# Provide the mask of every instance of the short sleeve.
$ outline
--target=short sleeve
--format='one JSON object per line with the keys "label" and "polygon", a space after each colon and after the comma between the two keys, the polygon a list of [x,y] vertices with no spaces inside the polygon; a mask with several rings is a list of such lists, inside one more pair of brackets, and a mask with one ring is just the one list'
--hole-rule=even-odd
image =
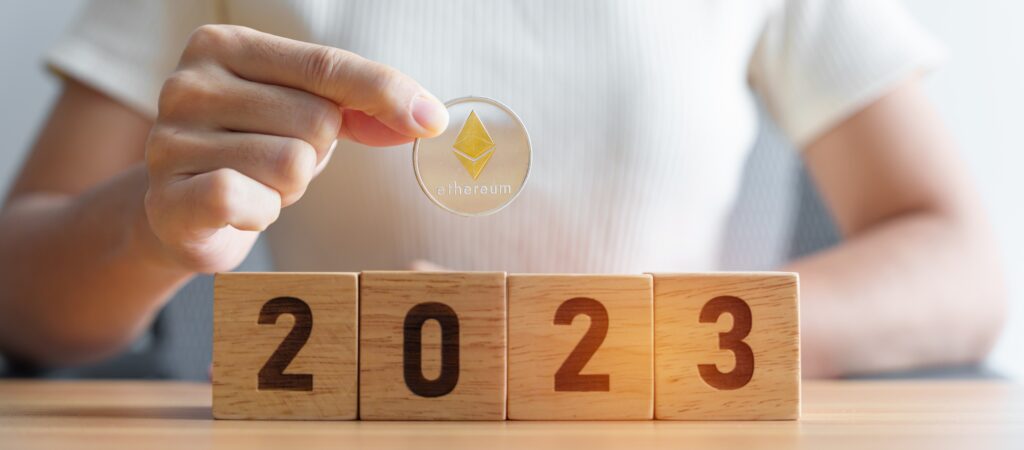
{"label": "short sleeve", "polygon": [[45,56],[46,65],[58,74],[75,79],[150,117],[155,117],[159,92],[165,78],[175,67],[190,33],[201,24],[219,22],[219,4],[214,0],[91,0],[68,31]]}
{"label": "short sleeve", "polygon": [[751,85],[764,99],[767,107],[779,125],[796,145],[803,147],[838,123],[884,95],[897,85],[918,73],[934,68],[944,59],[945,53],[939,44],[914,21],[898,2],[890,0],[784,0],[770,13],[750,63],[749,76]]}

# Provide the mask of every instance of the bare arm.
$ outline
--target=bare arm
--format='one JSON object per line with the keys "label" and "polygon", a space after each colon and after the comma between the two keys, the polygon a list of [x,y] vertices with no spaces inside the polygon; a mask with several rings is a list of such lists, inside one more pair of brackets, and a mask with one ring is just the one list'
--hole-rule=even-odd
{"label": "bare arm", "polygon": [[833,376],[975,362],[984,358],[1001,328],[1005,304],[998,259],[984,213],[962,166],[954,154],[954,143],[915,80],[903,85],[824,135],[806,149],[805,161],[845,238],[841,245],[793,263],[789,269],[801,272],[804,373],[808,376]]}
{"label": "bare arm", "polygon": [[0,350],[44,363],[61,364],[96,359],[117,351],[143,330],[170,295],[195,272],[229,271],[242,261],[260,232],[276,220],[281,209],[297,201],[328,160],[338,137],[373,145],[392,145],[441,133],[449,120],[444,106],[413,80],[391,68],[343,50],[290,40],[241,27],[208,24],[193,32],[175,72],[163,83],[157,119],[151,122],[99,93],[69,81],[0,215],[0,326]]}
{"label": "bare arm", "polygon": [[7,351],[45,362],[75,362],[102,356],[119,347],[142,329],[166,298],[191,275],[162,256],[159,245],[148,230],[142,202],[147,187],[146,173],[142,164],[146,138],[151,121],[97,92],[71,81],[67,85],[10,193],[0,219],[0,283],[5,289],[0,298],[0,342]]}

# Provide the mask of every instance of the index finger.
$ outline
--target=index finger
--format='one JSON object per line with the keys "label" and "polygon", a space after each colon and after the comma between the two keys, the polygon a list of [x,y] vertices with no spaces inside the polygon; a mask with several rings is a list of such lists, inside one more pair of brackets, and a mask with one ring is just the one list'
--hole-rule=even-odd
{"label": "index finger", "polygon": [[293,40],[238,26],[202,26],[193,33],[192,40],[223,66],[241,78],[260,83],[280,85],[303,90],[335,102],[343,108],[357,110],[375,118],[398,133],[411,137],[434,137],[447,128],[448,114],[443,104],[411,78],[393,68],[341,49]]}

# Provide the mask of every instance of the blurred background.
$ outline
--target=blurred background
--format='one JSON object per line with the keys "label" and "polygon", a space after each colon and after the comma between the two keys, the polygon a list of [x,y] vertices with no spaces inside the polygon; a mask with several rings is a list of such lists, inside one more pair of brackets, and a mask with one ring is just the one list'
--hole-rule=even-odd
{"label": "blurred background", "polygon": [[[1024,154],[1019,131],[1024,114],[1024,31],[1018,21],[1024,14],[1024,3],[1016,0],[907,0],[903,1],[920,22],[946,45],[950,58],[944,66],[926,79],[926,87],[959,141],[963,156],[979,187],[1002,247],[1011,303],[1009,323],[987,364],[993,372],[1024,380],[1024,252],[1024,178],[1020,175]],[[767,117],[747,166],[743,190],[733,212],[721,260],[721,270],[768,270],[791,258],[834,244],[837,236],[796,155]],[[4,195],[59,89],[59,81],[45,72],[40,59],[82,7],[85,0],[49,0],[44,2],[0,0],[0,138],[0,195]],[[203,276],[186,287],[161,316],[155,329],[118,360],[94,367],[52,372],[48,376],[132,376],[138,366],[164,366],[163,376],[200,379],[206,378],[203,361],[209,359],[211,341],[210,306],[213,284]],[[266,249],[258,248],[244,266],[250,269],[269,268]],[[171,321],[191,324],[189,328],[171,334],[159,324]],[[0,375],[11,366],[0,357]]]}

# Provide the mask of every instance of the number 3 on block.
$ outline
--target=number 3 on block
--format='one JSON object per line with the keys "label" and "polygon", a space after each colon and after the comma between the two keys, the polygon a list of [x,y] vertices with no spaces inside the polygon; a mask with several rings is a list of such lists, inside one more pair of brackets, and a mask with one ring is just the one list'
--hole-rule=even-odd
{"label": "number 3 on block", "polygon": [[798,417],[800,388],[798,308],[798,280],[795,273],[713,273],[709,274],[654,274],[655,342],[656,363],[655,374],[655,418],[673,420],[751,420],[794,419]]}
{"label": "number 3 on block", "polygon": [[752,327],[752,314],[749,305],[740,298],[732,296],[720,296],[714,298],[704,305],[700,313],[700,323],[716,323],[723,314],[731,315],[733,324],[730,330],[719,334],[718,345],[720,349],[731,351],[734,356],[734,368],[727,372],[722,372],[716,364],[699,364],[698,367],[701,378],[709,385],[717,389],[724,390],[738,389],[748,384],[754,373],[754,354],[752,348],[742,340],[749,335]]}

